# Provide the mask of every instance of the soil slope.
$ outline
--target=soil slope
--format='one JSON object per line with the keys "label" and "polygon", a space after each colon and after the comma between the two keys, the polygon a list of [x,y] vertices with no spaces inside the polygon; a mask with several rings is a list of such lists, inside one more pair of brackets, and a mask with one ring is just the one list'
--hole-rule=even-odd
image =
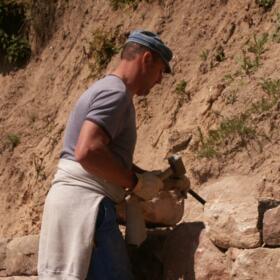
{"label": "soil slope", "polygon": [[[77,1],[57,1],[53,14],[54,19],[48,40],[34,52],[30,62],[24,69],[0,75],[1,94],[0,99],[0,197],[0,237],[18,236],[39,232],[42,207],[54,173],[61,149],[63,133],[68,116],[76,100],[93,81],[113,69],[120,57],[116,54],[106,69],[99,72],[91,71],[97,65],[90,53],[90,42],[98,29],[111,33],[118,32],[120,38],[135,28],[149,29],[159,33],[174,52],[173,74],[165,78],[161,85],[157,85],[147,97],[135,99],[137,116],[138,139],[134,162],[147,169],[157,169],[167,167],[165,156],[178,151],[182,156],[194,189],[198,191],[203,184],[227,174],[233,174],[260,176],[263,183],[260,196],[280,199],[280,151],[279,147],[280,105],[279,100],[266,92],[261,84],[268,79],[276,80],[279,76],[280,50],[277,40],[279,21],[276,14],[280,11],[280,2],[276,1],[272,9],[266,11],[252,0],[184,0],[142,1],[135,10],[128,6],[113,10],[108,0],[85,0],[82,5]],[[21,142],[15,146],[10,135],[16,135]],[[258,66],[254,64],[257,55],[259,60]],[[257,44],[257,51],[252,48]]]}

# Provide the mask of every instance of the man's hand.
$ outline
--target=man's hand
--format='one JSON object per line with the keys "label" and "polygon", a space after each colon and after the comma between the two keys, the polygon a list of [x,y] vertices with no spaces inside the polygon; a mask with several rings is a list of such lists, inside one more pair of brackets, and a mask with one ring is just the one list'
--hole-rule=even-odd
{"label": "man's hand", "polygon": [[164,189],[167,190],[171,190],[173,189],[178,190],[181,192],[187,193],[189,191],[190,187],[190,180],[185,176],[181,176],[180,178],[170,177],[165,180],[164,181]]}
{"label": "man's hand", "polygon": [[133,193],[137,196],[145,200],[149,200],[155,197],[159,192],[159,191],[163,189],[163,183],[160,178],[151,172],[146,172],[142,174],[137,174],[138,180],[138,182],[133,190]]}

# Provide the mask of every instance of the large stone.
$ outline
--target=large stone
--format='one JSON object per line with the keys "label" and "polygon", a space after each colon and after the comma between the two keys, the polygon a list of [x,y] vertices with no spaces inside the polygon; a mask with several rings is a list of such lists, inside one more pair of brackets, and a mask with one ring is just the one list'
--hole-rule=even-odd
{"label": "large stone", "polygon": [[1,276],[0,280],[38,280],[38,277],[36,276],[15,276],[11,277],[4,277],[2,278]]}
{"label": "large stone", "polygon": [[23,275],[36,275],[37,269],[38,244],[39,240],[39,235],[27,235],[29,236],[20,237],[16,238],[9,242],[7,249],[7,254],[5,264],[8,276]]}
{"label": "large stone", "polygon": [[265,244],[271,246],[280,246],[280,206],[277,207],[269,210],[265,212],[263,222],[263,239]]}
{"label": "large stone", "polygon": [[[210,201],[218,198],[222,200],[238,200],[243,197],[258,198],[262,192],[263,188],[263,179],[257,176],[246,176],[236,175],[234,176],[229,176],[221,178],[217,181],[203,184],[198,189],[194,189],[197,193],[201,195],[206,201]],[[183,216],[182,221],[187,222],[203,221],[204,217],[204,207],[196,200],[189,194],[188,197]]]}
{"label": "large stone", "polygon": [[197,249],[199,245],[199,238],[202,231],[204,227],[203,223],[187,223],[181,224],[171,231],[168,236],[163,247],[162,259],[163,263],[164,271],[164,280],[173,280],[182,279],[195,280],[194,262],[195,264],[195,254]]}
{"label": "large stone", "polygon": [[228,271],[226,255],[218,248],[214,245],[208,237],[206,232],[207,231],[203,230],[200,235],[199,240],[199,244],[197,249],[195,253],[195,261],[194,265],[195,275],[195,280],[229,280],[229,271]]}
{"label": "large stone", "polygon": [[[143,211],[144,218],[146,223],[152,225],[160,225],[169,226],[174,225],[180,221],[183,215],[184,211],[184,199],[178,196],[177,191],[167,191],[163,190],[156,197],[151,200],[147,201],[141,201],[140,204]],[[117,204],[117,212],[118,218],[121,224],[126,224],[126,207],[125,203]]]}
{"label": "large stone", "polygon": [[161,279],[163,279],[163,270],[162,257],[163,245],[167,237],[170,232],[170,229],[163,228],[161,229],[149,229],[147,232],[147,239],[138,248],[134,246],[128,246],[128,250],[131,264],[132,264],[132,269],[136,280]]}
{"label": "large stone", "polygon": [[174,225],[178,223],[181,219],[183,215],[184,211],[184,199],[178,197],[175,191],[161,191],[158,196],[153,199],[149,201],[145,201],[141,202],[141,205],[146,222],[151,223],[155,223],[165,225]]}
{"label": "large stone", "polygon": [[258,208],[259,204],[258,200],[251,198],[241,198],[238,200],[215,200],[207,202],[205,206],[204,219],[209,237],[217,246],[224,248],[234,247],[239,248],[257,248],[261,243],[261,236],[258,228],[259,214]]}
{"label": "large stone", "polygon": [[3,276],[7,276],[5,261],[7,252],[7,247],[9,240],[10,239],[0,239],[0,277]]}
{"label": "large stone", "polygon": [[242,250],[234,249],[234,253],[229,252],[229,258],[231,262],[231,270],[230,274],[231,276],[231,280],[275,280],[280,278],[280,249],[256,248],[258,249]]}

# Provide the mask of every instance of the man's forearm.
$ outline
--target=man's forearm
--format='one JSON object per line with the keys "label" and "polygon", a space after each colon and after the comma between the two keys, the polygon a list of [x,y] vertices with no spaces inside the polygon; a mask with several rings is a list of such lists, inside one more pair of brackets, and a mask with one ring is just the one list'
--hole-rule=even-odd
{"label": "man's forearm", "polygon": [[125,168],[117,161],[112,153],[108,147],[104,146],[92,151],[90,151],[86,157],[80,161],[80,163],[86,171],[92,174],[102,178],[113,184],[126,188],[132,189],[137,183],[137,179],[134,172]]}

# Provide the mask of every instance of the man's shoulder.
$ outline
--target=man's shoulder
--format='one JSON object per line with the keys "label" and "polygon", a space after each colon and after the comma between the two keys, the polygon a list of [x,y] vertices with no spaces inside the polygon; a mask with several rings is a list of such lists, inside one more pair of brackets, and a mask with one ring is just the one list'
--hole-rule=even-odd
{"label": "man's shoulder", "polygon": [[99,92],[101,91],[106,92],[104,91],[113,92],[118,92],[121,94],[125,94],[127,90],[125,85],[121,79],[113,75],[108,75],[103,78],[95,82],[90,88],[93,92]]}
{"label": "man's shoulder", "polygon": [[117,77],[112,75],[109,75],[95,82],[83,93],[78,102],[78,103],[87,104],[90,106],[94,105],[95,107],[100,105],[105,106],[106,103],[109,106],[116,106],[125,107],[130,106],[131,102],[130,98],[125,85],[122,80]]}

